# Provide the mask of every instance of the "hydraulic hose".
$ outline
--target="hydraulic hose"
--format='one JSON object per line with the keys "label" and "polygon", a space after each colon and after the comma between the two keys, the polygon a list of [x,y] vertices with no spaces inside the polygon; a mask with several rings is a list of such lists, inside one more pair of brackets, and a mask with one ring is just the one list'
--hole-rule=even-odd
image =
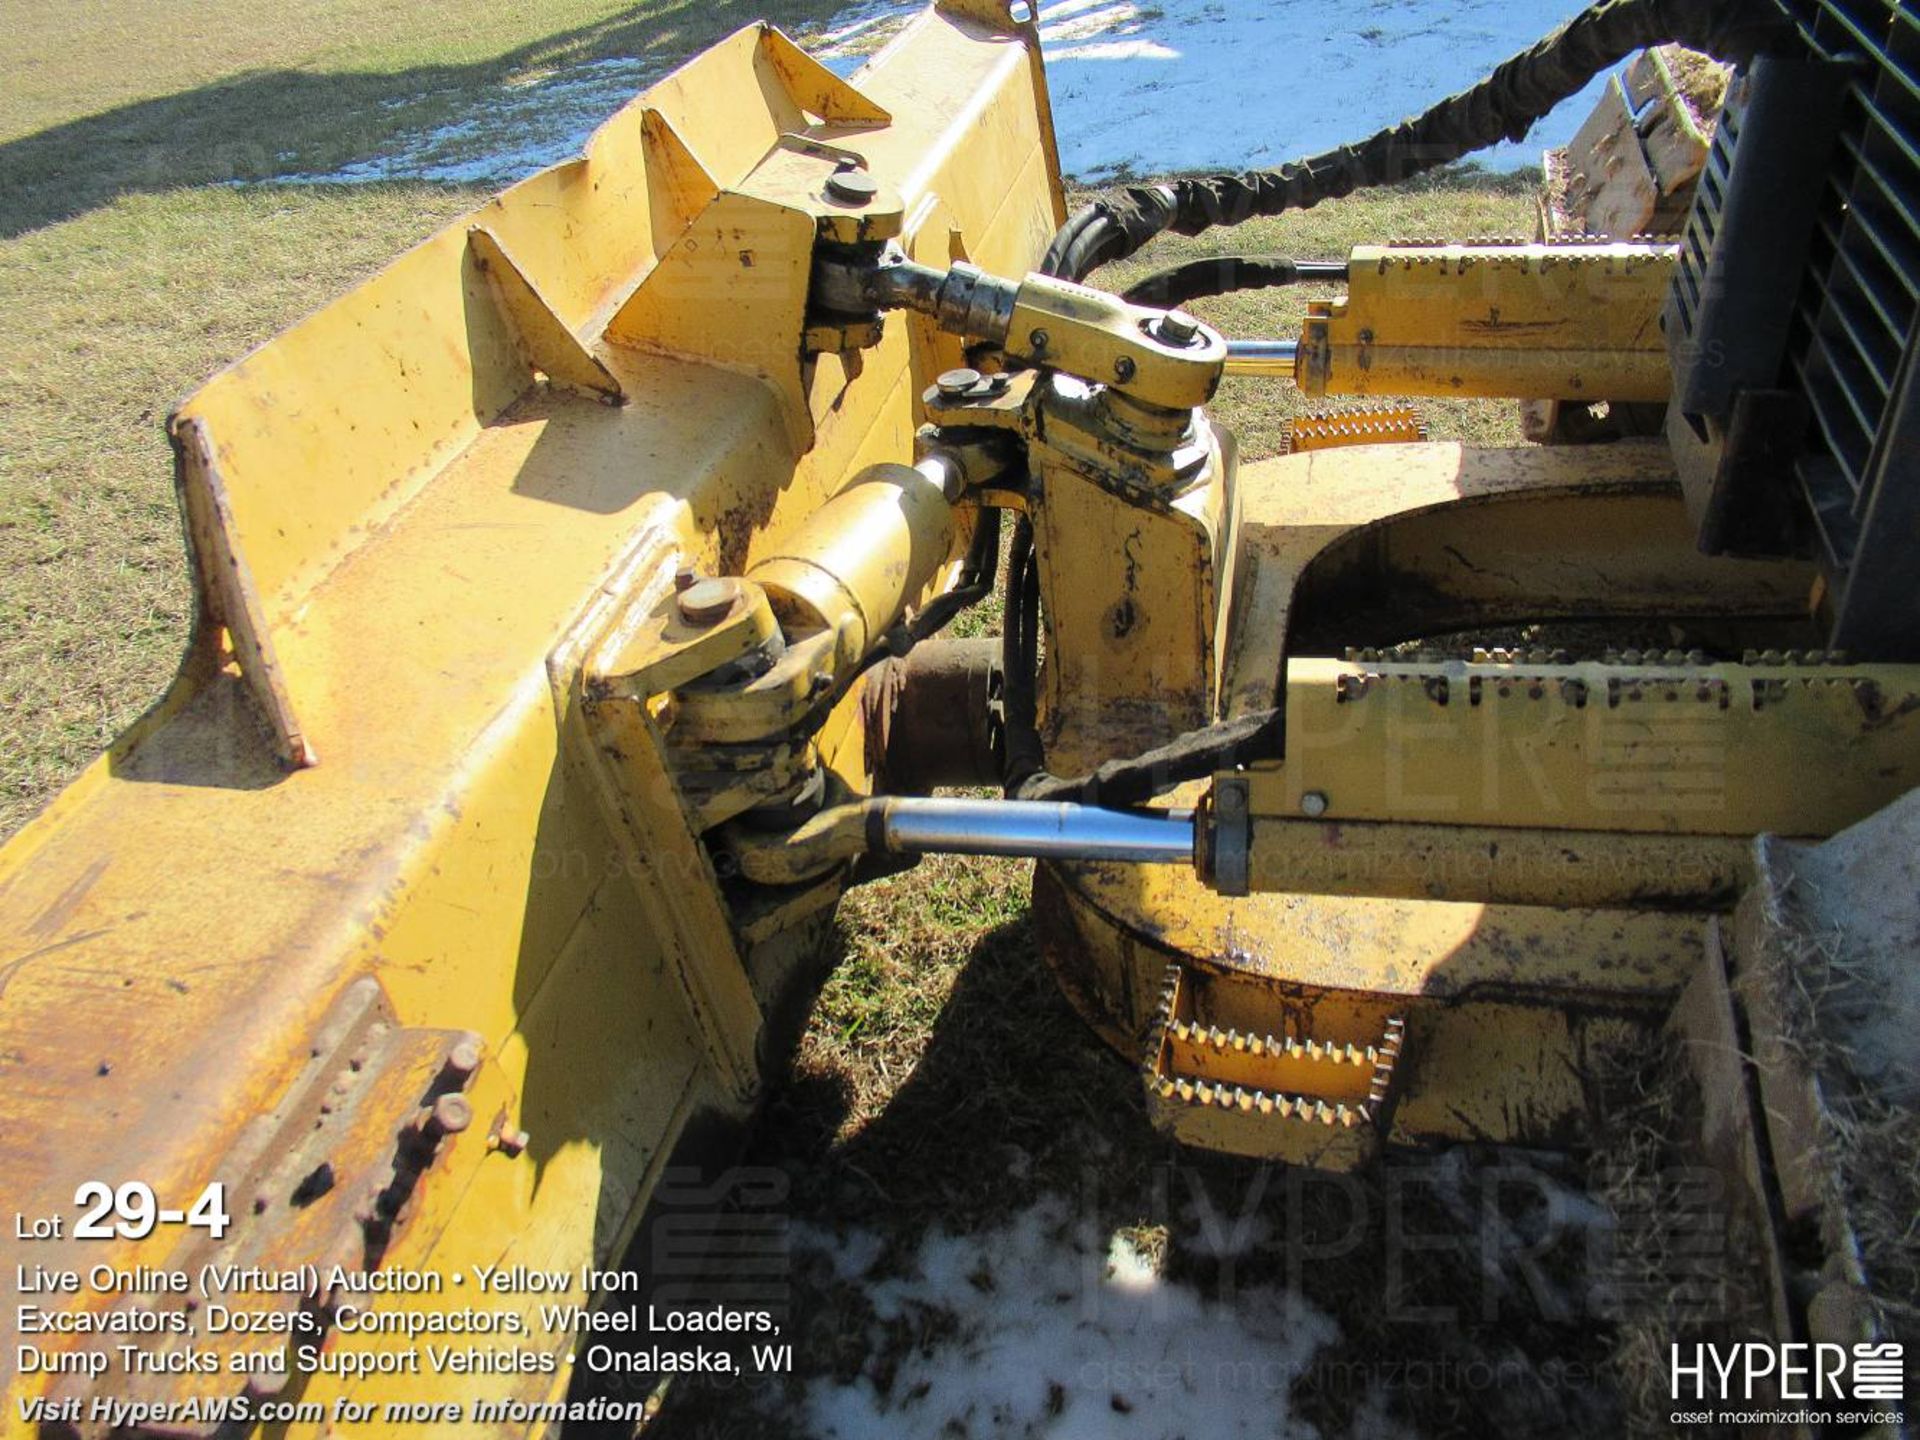
{"label": "hydraulic hose", "polygon": [[1040,620],[1039,577],[1031,520],[1023,514],[1016,523],[1009,548],[1002,641],[1005,794],[1014,797],[1031,778],[1044,772],[1044,749],[1037,730],[1038,633]]}
{"label": "hydraulic hose", "polygon": [[1304,282],[1345,280],[1348,269],[1345,261],[1297,261],[1283,258],[1226,255],[1191,261],[1151,274],[1122,293],[1122,298],[1131,303],[1169,310],[1194,299],[1252,289],[1282,287]]}
{"label": "hydraulic hose", "polygon": [[1519,141],[1550,109],[1638,49],[1673,42],[1742,65],[1762,53],[1795,53],[1802,43],[1780,8],[1763,0],[1600,0],[1528,50],[1503,62],[1488,79],[1366,140],[1271,170],[1188,178],[1150,187],[1134,187],[1077,211],[1057,233],[1041,265],[1045,273],[1079,281],[1099,266],[1129,256],[1163,231],[1190,235],[1339,198],[1361,188],[1403,180],[1501,141]]}

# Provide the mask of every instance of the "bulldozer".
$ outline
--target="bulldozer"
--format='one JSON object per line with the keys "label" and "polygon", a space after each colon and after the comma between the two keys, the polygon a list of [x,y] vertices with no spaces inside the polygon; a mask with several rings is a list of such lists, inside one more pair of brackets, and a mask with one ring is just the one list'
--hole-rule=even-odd
{"label": "bulldozer", "polygon": [[[771,25],[750,26],[634,99],[572,159],[520,182],[208,382],[167,420],[196,601],[192,643],[167,694],[0,852],[0,1126],[8,1272],[64,1295],[53,1334],[3,1315],[10,1434],[320,1433],[403,1403],[408,1429],[529,1433],[568,1417],[578,1335],[538,1332],[535,1302],[619,1302],[668,1176],[729,1151],[805,1024],[837,902],[852,887],[936,853],[1029,857],[1045,958],[1075,1009],[1139,1074],[1153,1123],[1187,1147],[1351,1171],[1392,1147],[1573,1144],[1589,1121],[1596,1061],[1683,1025],[1716,1070],[1710,1134],[1766,1239],[1778,1338],[1874,1347],[1892,1335],[1816,1140],[1832,1096],[1751,974],[1792,935],[1811,881],[1849,908],[1846,856],[1912,848],[1920,743],[1914,320],[1920,312],[1920,69],[1913,16],[1883,0],[1603,2],[1465,94],[1360,144],[1275,170],[1130,187],[1069,210],[1033,7],[1018,0],[937,0],[850,77],[830,71]],[[1333,262],[1234,257],[1165,269],[1115,295],[1092,277],[1152,241],[1335,199],[1512,139],[1610,63],[1674,40],[1738,66],[1680,234],[1366,243]],[[1656,418],[1609,442],[1482,448],[1427,441],[1408,397],[1492,397]],[[1279,457],[1246,464],[1207,404],[1229,374],[1327,399]],[[1207,295],[1307,280],[1336,284],[1294,337],[1226,336],[1180,307]],[[515,1336],[512,1362],[459,1375],[462,1415],[406,1363],[425,1333]],[[462,1296],[439,1282],[476,1266],[554,1277],[557,1288]],[[948,639],[956,615],[1000,597],[1000,638]],[[1894,945],[1881,994],[1896,1015],[1913,953]]]}

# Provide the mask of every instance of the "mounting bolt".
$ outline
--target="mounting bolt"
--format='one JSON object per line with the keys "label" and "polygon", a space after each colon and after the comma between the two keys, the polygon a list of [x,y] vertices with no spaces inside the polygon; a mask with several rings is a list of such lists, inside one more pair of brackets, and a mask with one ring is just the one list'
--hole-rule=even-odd
{"label": "mounting bolt", "polygon": [[503,1128],[489,1137],[489,1148],[511,1157],[517,1156],[525,1151],[530,1142],[530,1135],[525,1130],[510,1128]]}
{"label": "mounting bolt", "polygon": [[1028,337],[1031,350],[1035,352],[1045,351],[1050,341],[1050,336],[1044,328],[1034,328]]}
{"label": "mounting bolt", "polygon": [[1132,379],[1136,370],[1135,362],[1128,356],[1119,356],[1114,363],[1114,371],[1117,380],[1123,383]]}
{"label": "mounting bolt", "polygon": [[729,578],[709,578],[696,581],[677,594],[677,605],[682,618],[691,624],[704,626],[714,623],[723,618],[731,611],[740,594],[738,582]]}
{"label": "mounting bolt", "polygon": [[842,203],[852,205],[864,205],[869,203],[877,196],[879,186],[872,176],[860,170],[851,168],[837,171],[827,179],[825,190],[827,198]]}
{"label": "mounting bolt", "polygon": [[1193,343],[1200,336],[1200,323],[1192,316],[1177,309],[1166,313],[1155,323],[1154,334],[1159,340],[1171,346],[1184,347]]}
{"label": "mounting bolt", "polygon": [[1325,815],[1330,803],[1327,795],[1323,791],[1314,790],[1306,792],[1302,795],[1300,804],[1302,813],[1309,818],[1316,819]]}
{"label": "mounting bolt", "polygon": [[420,1125],[420,1132],[424,1138],[433,1139],[461,1133],[470,1127],[474,1117],[471,1104],[463,1094],[450,1093],[439,1096],[429,1108]]}
{"label": "mounting bolt", "polygon": [[473,1115],[471,1103],[461,1094],[447,1094],[438,1097],[433,1106],[434,1121],[446,1135],[461,1133],[471,1126]]}
{"label": "mounting bolt", "polygon": [[955,399],[963,397],[972,391],[981,381],[981,375],[974,369],[962,367],[943,372],[936,379],[936,389],[943,398]]}
{"label": "mounting bolt", "polygon": [[478,1070],[482,1056],[482,1042],[476,1037],[470,1036],[456,1043],[449,1052],[445,1069],[453,1076],[464,1081]]}

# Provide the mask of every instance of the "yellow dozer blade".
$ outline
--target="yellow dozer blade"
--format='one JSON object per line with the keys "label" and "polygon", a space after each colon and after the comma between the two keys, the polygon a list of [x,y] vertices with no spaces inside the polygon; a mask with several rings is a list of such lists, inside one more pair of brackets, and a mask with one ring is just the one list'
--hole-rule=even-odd
{"label": "yellow dozer blade", "polygon": [[[572,160],[523,181],[204,385],[170,420],[198,605],[191,649],[168,696],[0,853],[0,1189],[39,1233],[5,1238],[5,1273],[80,1274],[57,1308],[103,1328],[31,1337],[39,1362],[6,1382],[5,1430],[213,1432],[226,1419],[323,1430],[343,1402],[460,1400],[467,1410],[408,1432],[526,1431],[525,1411],[475,1404],[544,1402],[566,1393],[573,1336],[533,1325],[534,1304],[586,1300],[586,1270],[620,1264],[668,1162],[751,1110],[768,1056],[768,1026],[831,912],[832,886],[745,922],[732,915],[648,722],[621,749],[597,742],[580,715],[589,659],[672,589],[678,570],[742,574],[866,464],[911,455],[925,388],[962,359],[959,340],[900,314],[865,351],[805,325],[813,240],[893,236],[917,260],[1024,273],[1065,215],[1036,33],[998,4],[942,0],[851,79],[839,79],[766,24],[744,29],[621,109]],[[270,1370],[255,1352],[317,1357],[382,1276],[462,1272],[475,1263],[564,1273],[565,1288],[472,1299],[473,1286],[382,1299],[386,1311],[519,1317],[515,1367],[424,1378],[405,1369],[421,1333],[355,1334],[374,1374]],[[77,1189],[142,1181],[170,1215],[221,1183],[227,1226],[167,1219],[82,1238]],[[852,692],[813,740],[833,772],[860,780],[866,766]],[[285,1315],[278,1334],[184,1333],[189,1302]],[[221,1373],[129,1373],[119,1345],[156,1355],[212,1354]],[[258,1271],[246,1293],[198,1290],[211,1263]],[[827,190],[852,155],[870,184],[852,205]],[[0,1350],[15,1358],[22,1318],[0,1313]],[[193,1276],[192,1297],[138,1271]]]}

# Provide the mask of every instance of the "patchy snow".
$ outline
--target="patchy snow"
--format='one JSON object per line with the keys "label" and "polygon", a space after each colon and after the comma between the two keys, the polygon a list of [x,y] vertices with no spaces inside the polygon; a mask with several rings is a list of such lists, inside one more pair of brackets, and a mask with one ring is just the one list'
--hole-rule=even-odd
{"label": "patchy snow", "polygon": [[815,57],[842,75],[849,74],[902,28],[908,19],[925,6],[917,0],[862,0],[836,14],[818,34],[800,37],[800,43]]}
{"label": "patchy snow", "polygon": [[788,1228],[789,1244],[793,1253],[820,1255],[828,1260],[835,1278],[842,1283],[858,1283],[869,1273],[885,1252],[885,1237],[870,1231],[854,1230],[841,1234],[801,1221],[792,1221]]}
{"label": "patchy snow", "polygon": [[453,184],[505,185],[579,153],[588,137],[608,116],[667,72],[658,61],[619,57],[577,64],[561,72],[507,81],[467,104],[463,117],[444,125],[403,134],[389,152],[326,173],[279,177],[279,182],[366,182],[414,179]]}
{"label": "patchy snow", "polygon": [[[1335,7],[1311,0],[1060,0],[1041,7],[1040,20],[1063,169],[1082,181],[1193,170],[1264,168],[1361,139],[1482,78],[1499,62],[1531,44],[1583,7],[1578,0],[1362,0]],[[1562,106],[1523,144],[1501,146],[1483,155],[1483,163],[1506,168],[1537,163],[1542,146],[1565,142],[1598,101],[1600,82]]]}
{"label": "patchy snow", "polygon": [[[1087,181],[1198,170],[1264,168],[1356,141],[1484,78],[1499,62],[1528,47],[1584,7],[1580,0],[1361,0],[1338,7],[1310,0],[1053,0],[1040,6],[1039,23],[1063,168],[1071,178]],[[829,66],[845,74],[922,7],[913,0],[880,0],[843,13],[812,48]],[[1478,157],[1495,169],[1537,164],[1542,148],[1566,143],[1600,98],[1604,77],[1554,111],[1523,143],[1500,145]]]}
{"label": "patchy snow", "polygon": [[[1578,0],[1355,0],[1337,7],[1313,0],[1054,0],[1038,12],[1064,171],[1073,179],[1092,181],[1193,170],[1263,168],[1359,139],[1464,87],[1583,7]],[[403,136],[389,152],[324,175],[284,177],[304,181],[368,181],[413,178],[455,183],[505,184],[575,154],[598,123],[666,72],[659,61],[613,57],[503,84],[469,102],[461,119]],[[797,38],[832,69],[849,75],[923,7],[919,0],[862,0]],[[1542,146],[1564,143],[1598,101],[1599,82],[1561,107],[1522,144],[1501,146],[1480,157],[1502,169],[1537,163]]]}
{"label": "patchy snow", "polygon": [[[940,1318],[921,1332],[935,1337],[894,1355],[884,1391],[867,1372],[848,1382],[816,1378],[805,1391],[803,1430],[821,1440],[918,1435],[964,1437],[1015,1435],[1047,1440],[1193,1435],[1285,1440],[1317,1433],[1288,1414],[1290,1386],[1339,1335],[1328,1318],[1292,1292],[1247,1286],[1220,1300],[1162,1276],[1149,1256],[1123,1234],[1108,1236],[1059,1197],[1048,1197],[992,1231],[962,1235],[928,1231],[903,1274],[864,1280],[880,1340],[888,1326]],[[819,1249],[843,1279],[857,1277],[877,1253],[872,1235],[856,1230],[837,1237],[809,1226],[795,1234],[796,1250]]]}

